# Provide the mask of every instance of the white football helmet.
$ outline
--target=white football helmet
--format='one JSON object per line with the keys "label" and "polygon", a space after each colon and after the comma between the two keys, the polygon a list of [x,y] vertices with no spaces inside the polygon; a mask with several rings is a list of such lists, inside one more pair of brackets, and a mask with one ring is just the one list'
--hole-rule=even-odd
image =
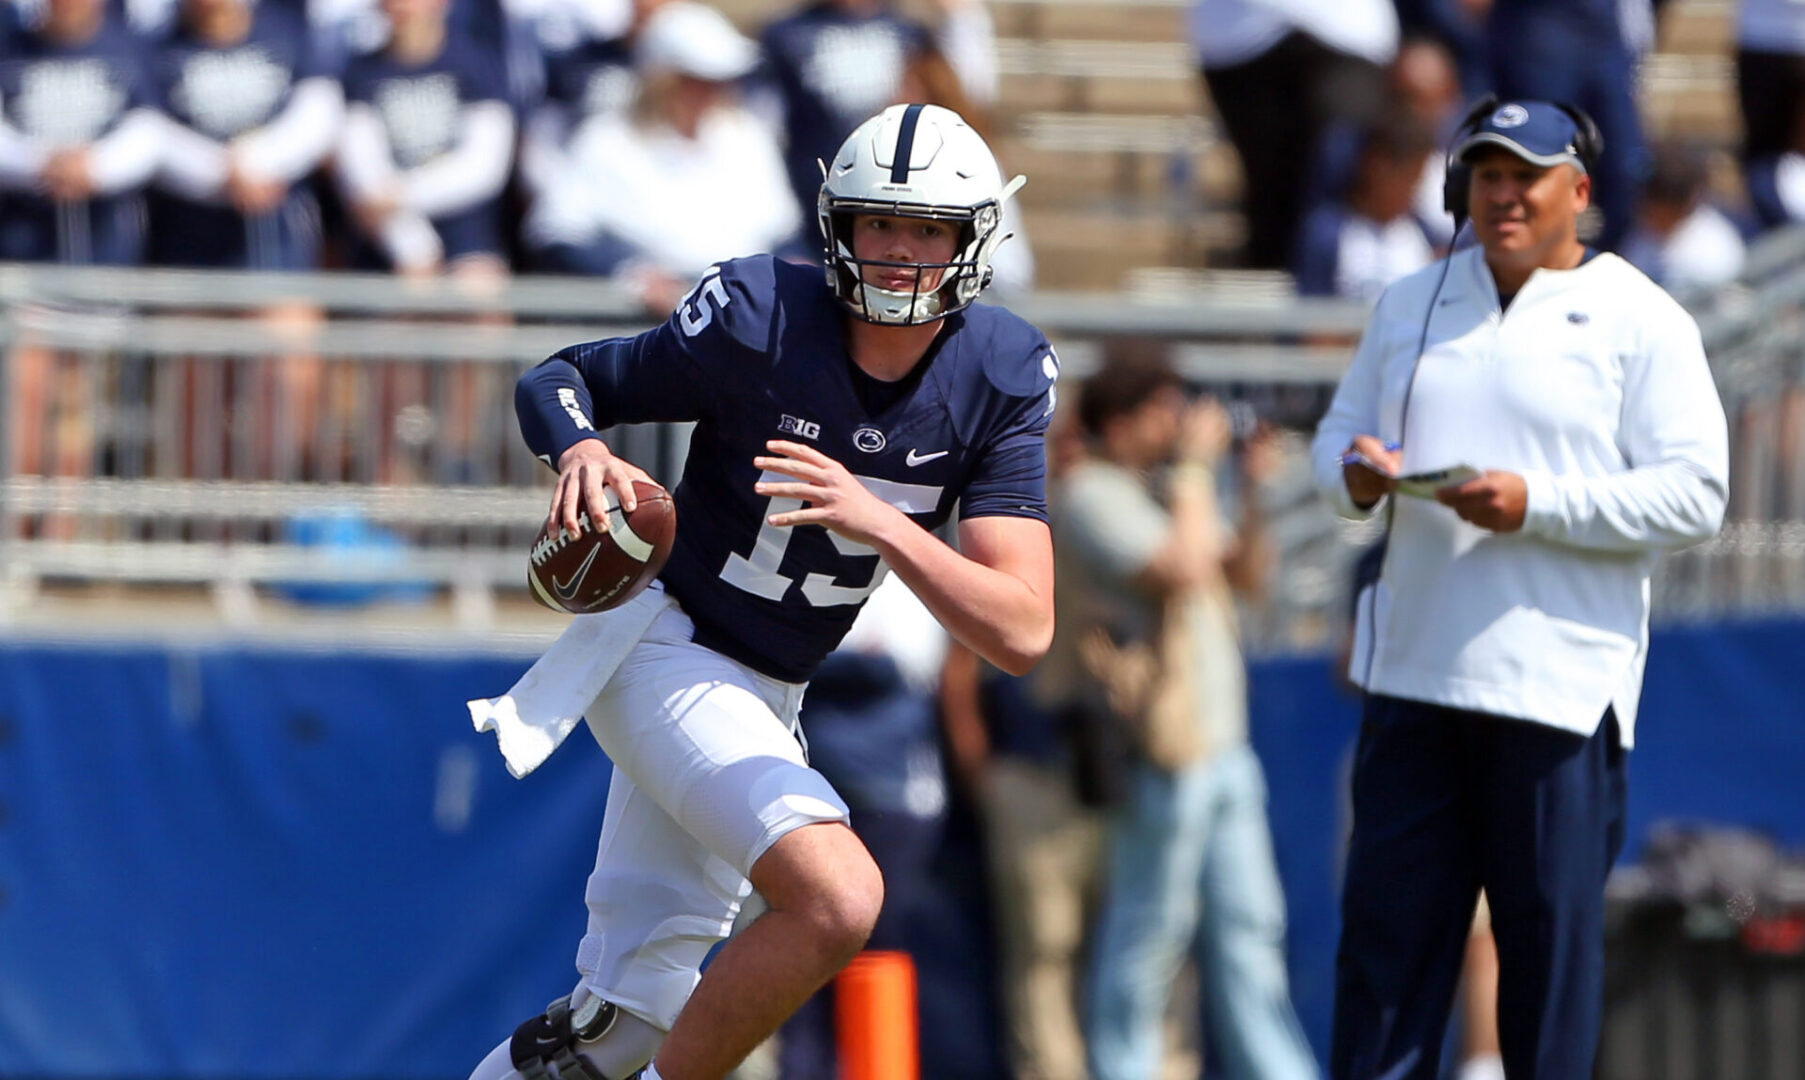
{"label": "white football helmet", "polygon": [[[956,112],[936,105],[894,105],[860,125],[844,142],[826,172],[818,200],[819,224],[826,242],[826,280],[839,299],[855,316],[875,324],[912,325],[928,322],[967,307],[990,282],[992,253],[1008,235],[1000,232],[1003,204],[1026,180],[1020,175],[1003,186],[996,162],[984,140]],[[852,248],[852,218],[861,213],[958,222],[959,233],[953,261],[936,264],[909,264],[943,271],[937,288],[924,292],[919,283],[910,291],[883,289],[863,282],[862,268],[897,264],[856,258]]]}

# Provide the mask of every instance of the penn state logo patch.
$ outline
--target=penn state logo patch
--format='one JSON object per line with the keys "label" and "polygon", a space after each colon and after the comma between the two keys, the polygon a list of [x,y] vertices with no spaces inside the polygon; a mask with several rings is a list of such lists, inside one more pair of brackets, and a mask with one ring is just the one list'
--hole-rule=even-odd
{"label": "penn state logo patch", "polygon": [[871,453],[881,452],[885,447],[887,441],[884,434],[876,428],[866,426],[856,430],[853,435],[853,442],[855,447],[862,452]]}
{"label": "penn state logo patch", "polygon": [[1521,105],[1513,103],[1500,107],[1491,118],[1491,123],[1494,127],[1503,128],[1512,128],[1526,123],[1529,118],[1527,110]]}

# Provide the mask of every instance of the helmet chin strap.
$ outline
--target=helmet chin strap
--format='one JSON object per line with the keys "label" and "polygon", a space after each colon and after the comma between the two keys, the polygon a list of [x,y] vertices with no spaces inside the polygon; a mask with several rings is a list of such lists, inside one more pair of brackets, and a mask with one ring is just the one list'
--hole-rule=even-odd
{"label": "helmet chin strap", "polygon": [[877,323],[909,325],[930,321],[940,315],[943,307],[939,287],[929,292],[888,290],[860,282],[853,290],[855,302]]}

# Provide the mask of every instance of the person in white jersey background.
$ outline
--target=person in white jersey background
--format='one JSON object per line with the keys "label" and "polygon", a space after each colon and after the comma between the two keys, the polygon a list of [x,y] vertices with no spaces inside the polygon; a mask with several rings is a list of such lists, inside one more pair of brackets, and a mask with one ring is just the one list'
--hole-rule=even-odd
{"label": "person in white jersey background", "polygon": [[[1327,498],[1346,517],[1387,514],[1390,541],[1378,583],[1362,595],[1349,677],[1367,694],[1353,777],[1354,822],[1345,880],[1331,1067],[1333,1077],[1433,1078],[1476,898],[1485,889],[1499,946],[1502,1056],[1511,1080],[1590,1076],[1602,1007],[1603,883],[1622,842],[1626,768],[1646,654],[1650,571],[1658,552],[1703,541],[1720,527],[1727,491],[1727,427],[1694,320],[1658,286],[1617,256],[1590,251],[1576,234],[1602,147],[1595,128],[1577,109],[1521,100],[1474,119],[1454,148],[1477,243],[1401,280],[1385,291],[1311,447],[1316,478]],[[1410,483],[1409,477],[1448,469],[1450,476]]]}

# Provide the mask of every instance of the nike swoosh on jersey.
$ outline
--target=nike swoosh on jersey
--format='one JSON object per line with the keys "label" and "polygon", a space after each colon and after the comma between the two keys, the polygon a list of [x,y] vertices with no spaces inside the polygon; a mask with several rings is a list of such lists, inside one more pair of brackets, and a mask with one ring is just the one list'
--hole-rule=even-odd
{"label": "nike swoosh on jersey", "polygon": [[561,584],[554,574],[552,582],[553,589],[560,599],[569,600],[574,598],[578,588],[598,555],[600,546],[592,548],[589,554],[570,580]]}
{"label": "nike swoosh on jersey", "polygon": [[947,455],[950,451],[946,450],[925,454],[920,453],[912,448],[905,457],[906,466],[914,467]]}

